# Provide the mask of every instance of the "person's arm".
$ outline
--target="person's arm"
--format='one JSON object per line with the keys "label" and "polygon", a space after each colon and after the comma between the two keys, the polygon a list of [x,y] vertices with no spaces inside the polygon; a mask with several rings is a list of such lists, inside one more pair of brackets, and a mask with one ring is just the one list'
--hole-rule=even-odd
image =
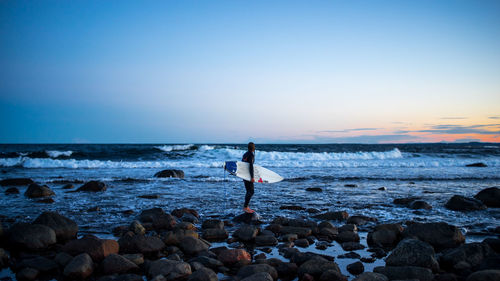
{"label": "person's arm", "polygon": [[255,181],[254,176],[254,169],[253,165],[254,161],[254,157],[253,153],[250,153],[249,158],[250,158],[249,161],[249,169],[252,183],[253,182]]}

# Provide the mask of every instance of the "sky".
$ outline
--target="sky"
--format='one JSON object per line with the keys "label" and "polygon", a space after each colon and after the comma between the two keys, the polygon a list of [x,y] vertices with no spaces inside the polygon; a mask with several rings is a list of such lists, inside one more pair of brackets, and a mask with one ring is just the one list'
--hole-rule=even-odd
{"label": "sky", "polygon": [[0,143],[237,143],[251,141],[262,143],[378,143],[500,141],[500,1],[421,0],[367,1],[133,1],[0,1]]}

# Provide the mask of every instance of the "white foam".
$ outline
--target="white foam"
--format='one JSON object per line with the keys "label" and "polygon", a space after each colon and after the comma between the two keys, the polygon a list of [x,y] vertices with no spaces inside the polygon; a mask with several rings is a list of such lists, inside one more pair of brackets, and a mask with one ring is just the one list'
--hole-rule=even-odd
{"label": "white foam", "polygon": [[63,151],[51,150],[47,150],[45,151],[47,155],[52,158],[56,158],[60,156],[64,156],[68,157],[72,155],[73,151]]}
{"label": "white foam", "polygon": [[176,151],[189,150],[193,148],[194,146],[194,144],[187,144],[185,145],[170,145],[156,146],[154,147],[158,149],[167,152]]}

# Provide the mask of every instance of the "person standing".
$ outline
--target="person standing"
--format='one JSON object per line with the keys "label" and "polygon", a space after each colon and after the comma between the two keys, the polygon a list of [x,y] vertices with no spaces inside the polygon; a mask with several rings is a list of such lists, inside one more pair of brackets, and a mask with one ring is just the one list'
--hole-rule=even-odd
{"label": "person standing", "polygon": [[251,181],[243,180],[246,191],[245,200],[244,204],[243,211],[247,213],[254,213],[255,211],[249,208],[249,203],[254,193],[254,181],[255,183],[254,174],[254,169],[253,165],[255,160],[255,145],[253,142],[249,142],[248,145],[248,150],[243,156],[241,161],[249,163],[249,170],[251,178]]}

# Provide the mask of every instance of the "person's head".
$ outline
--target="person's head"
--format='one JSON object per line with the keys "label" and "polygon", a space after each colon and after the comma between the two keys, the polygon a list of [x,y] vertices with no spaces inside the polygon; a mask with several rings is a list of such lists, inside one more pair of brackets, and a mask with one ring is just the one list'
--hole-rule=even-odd
{"label": "person's head", "polygon": [[253,142],[249,142],[248,145],[248,151],[254,152],[255,150],[255,144]]}

